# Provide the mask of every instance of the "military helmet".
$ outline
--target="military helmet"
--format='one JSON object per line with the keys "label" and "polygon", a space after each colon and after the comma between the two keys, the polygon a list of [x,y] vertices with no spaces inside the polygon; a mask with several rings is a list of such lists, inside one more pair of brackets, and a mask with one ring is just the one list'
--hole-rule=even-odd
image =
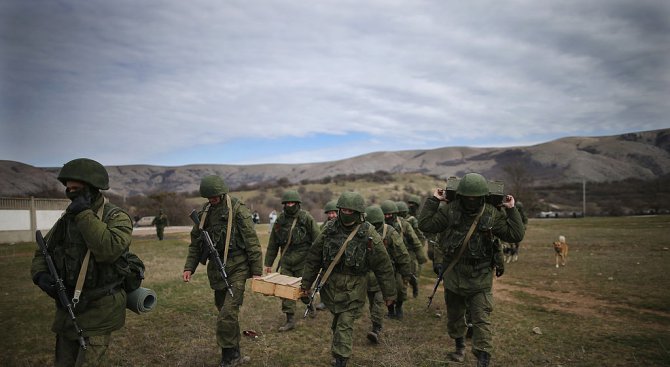
{"label": "military helmet", "polygon": [[324,208],[324,213],[327,213],[331,211],[337,211],[337,202],[336,200],[332,200],[327,203],[326,204]]}
{"label": "military helmet", "polygon": [[200,193],[201,197],[207,198],[219,196],[228,193],[229,191],[228,187],[220,177],[215,175],[210,175],[202,178],[200,185]]}
{"label": "military helmet", "polygon": [[344,208],[345,209],[349,209],[361,213],[365,213],[365,201],[361,194],[354,192],[345,192],[340,195],[337,201],[336,207],[340,209]]}
{"label": "military helmet", "polygon": [[105,190],[109,189],[109,178],[108,173],[104,167],[99,162],[85,158],[79,158],[67,162],[61,169],[57,178],[64,186],[68,180],[81,181],[101,190]]}
{"label": "military helmet", "polygon": [[395,202],[391,200],[386,200],[381,203],[381,208],[383,212],[383,214],[394,214],[398,212],[398,210],[397,206]]}
{"label": "military helmet", "polygon": [[404,213],[409,211],[409,209],[407,205],[404,201],[397,201],[395,203],[397,207],[398,212],[400,213]]}
{"label": "military helmet", "polygon": [[413,203],[417,205],[417,206],[421,205],[421,200],[419,196],[417,195],[410,195],[407,201],[409,202],[407,203]]}
{"label": "military helmet", "polygon": [[372,206],[369,206],[365,209],[366,219],[369,222],[373,224],[383,223],[384,221],[384,215],[381,208],[379,206],[375,205],[370,205]]}
{"label": "military helmet", "polygon": [[301,203],[301,198],[298,192],[294,190],[286,190],[282,195],[281,202],[283,203],[290,202],[294,202]]}
{"label": "military helmet", "polygon": [[487,180],[480,174],[476,173],[468,173],[461,179],[458,185],[456,192],[458,195],[474,197],[487,195],[489,192],[489,188]]}

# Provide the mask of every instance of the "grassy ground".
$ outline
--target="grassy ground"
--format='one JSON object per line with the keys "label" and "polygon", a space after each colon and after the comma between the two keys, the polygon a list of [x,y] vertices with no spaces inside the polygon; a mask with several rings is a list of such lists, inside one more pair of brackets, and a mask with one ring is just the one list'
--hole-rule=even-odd
{"label": "grassy ground", "polygon": [[[508,264],[505,276],[495,281],[494,340],[496,347],[493,357],[493,366],[670,366],[670,275],[667,264],[670,259],[669,216],[531,220],[518,262]],[[148,274],[144,285],[158,292],[158,306],[153,312],[139,316],[128,311],[126,327],[115,333],[105,366],[216,366],[220,358],[214,336],[215,311],[212,292],[202,271],[197,273],[193,282],[185,284],[180,279],[187,243],[187,235],[169,234],[167,241],[159,242],[150,237],[135,238],[132,248],[145,262]],[[3,280],[0,301],[0,327],[5,331],[0,341],[0,366],[39,366],[52,364],[54,341],[50,328],[54,304],[29,280],[29,267],[35,244],[0,245],[0,275]],[[370,346],[364,337],[370,326],[367,314],[357,322],[351,366],[475,366],[474,358],[469,352],[465,364],[447,363],[446,354],[453,346],[447,335],[441,288],[430,311],[424,308],[435,277],[427,266],[423,266],[421,297],[408,301],[405,321],[385,321],[381,345]],[[243,337],[241,348],[251,359],[248,366],[328,366],[330,361],[330,314],[319,311],[316,319],[300,320],[296,331],[280,334],[276,330],[284,320],[279,299],[257,295],[247,289],[240,317],[242,330],[252,329],[262,335],[256,340]],[[552,243],[559,235],[565,235],[570,246],[567,266],[555,269]],[[258,227],[262,245],[267,243],[267,225]],[[532,332],[537,326],[542,334]]]}

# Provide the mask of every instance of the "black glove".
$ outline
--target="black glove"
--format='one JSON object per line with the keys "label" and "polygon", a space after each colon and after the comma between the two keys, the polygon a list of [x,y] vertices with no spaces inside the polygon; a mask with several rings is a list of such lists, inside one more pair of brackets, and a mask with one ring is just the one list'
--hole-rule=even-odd
{"label": "black glove", "polygon": [[75,215],[87,209],[91,209],[91,195],[88,189],[83,188],[78,191],[82,192],[74,198],[66,210],[67,213],[70,213]]}
{"label": "black glove", "polygon": [[48,273],[42,272],[37,273],[33,279],[33,282],[43,291],[52,298],[56,299],[57,295],[57,290],[55,284],[55,279]]}
{"label": "black glove", "polygon": [[433,263],[433,270],[435,274],[439,276],[442,272],[442,264],[440,263]]}
{"label": "black glove", "polygon": [[504,273],[504,267],[502,266],[497,266],[495,271],[496,275],[496,277],[501,277]]}
{"label": "black glove", "polygon": [[300,294],[300,299],[305,305],[309,305],[310,302],[309,291],[308,289],[301,289]]}

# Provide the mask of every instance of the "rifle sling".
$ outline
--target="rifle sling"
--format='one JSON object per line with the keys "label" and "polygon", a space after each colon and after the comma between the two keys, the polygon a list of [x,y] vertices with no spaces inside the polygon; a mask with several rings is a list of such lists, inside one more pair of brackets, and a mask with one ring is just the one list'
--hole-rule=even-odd
{"label": "rifle sling", "polygon": [[359,223],[349,235],[339,250],[334,259],[330,264],[320,282],[320,285],[317,285],[317,289],[318,288],[327,281],[334,268],[337,264],[341,258],[344,252],[350,241],[351,241],[361,225]]}
{"label": "rifle sling", "polygon": [[230,195],[226,193],[226,202],[228,210],[228,217],[227,224],[226,237],[224,245],[224,261],[223,259],[224,267],[228,257],[230,239],[232,230],[233,209],[231,203]]}
{"label": "rifle sling", "polygon": [[[76,308],[80,298],[83,288],[88,267],[91,252],[88,248],[82,263],[76,284],[72,300],[73,308]],[[108,198],[104,197],[103,203],[96,214],[101,221],[103,218],[103,213],[105,205],[108,203]]]}
{"label": "rifle sling", "polygon": [[281,259],[283,256],[283,254],[287,253],[288,249],[291,244],[292,236],[292,232],[297,222],[298,217],[297,214],[293,221],[289,231],[289,235],[286,244],[283,249],[280,246],[280,256],[281,256],[278,262],[277,271],[279,268],[281,263]]}
{"label": "rifle sling", "polygon": [[458,261],[464,252],[466,247],[467,247],[470,239],[485,209],[486,205],[482,205],[482,209],[473,222],[465,238],[460,250],[457,255],[452,261],[446,269],[440,275],[441,278],[450,271],[451,271]]}

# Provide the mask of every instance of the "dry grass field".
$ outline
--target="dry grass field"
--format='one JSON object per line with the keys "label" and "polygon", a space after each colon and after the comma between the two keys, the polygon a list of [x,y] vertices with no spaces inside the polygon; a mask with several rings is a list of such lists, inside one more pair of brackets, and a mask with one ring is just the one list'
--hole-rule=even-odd
{"label": "dry grass field", "polygon": [[[494,340],[493,366],[670,366],[670,235],[670,216],[531,220],[518,262],[508,264],[505,275],[495,281]],[[220,358],[213,333],[216,314],[212,294],[203,271],[196,272],[194,282],[186,284],[179,280],[186,253],[187,238],[185,234],[168,234],[167,241],[159,242],[152,237],[136,237],[131,248],[142,257],[148,269],[144,285],[158,292],[158,307],[152,312],[140,316],[128,311],[126,327],[114,335],[105,366],[216,366]],[[51,366],[55,339],[50,330],[54,303],[29,280],[29,267],[35,244],[0,245],[0,274],[2,281],[0,304],[0,325],[4,332],[0,342],[0,366]],[[453,343],[446,335],[446,322],[441,288],[430,310],[426,310],[426,301],[435,278],[428,266],[424,266],[421,279],[422,289],[419,298],[409,300],[404,321],[385,320],[381,344],[371,346],[364,337],[370,326],[366,312],[355,328],[354,352],[349,366],[475,366],[474,357],[469,352],[465,363],[447,363],[446,356]],[[252,329],[261,335],[257,340],[242,337],[242,352],[252,358],[247,366],[330,366],[330,314],[321,310],[315,319],[301,320],[294,332],[278,333],[277,328],[284,321],[279,299],[251,293],[249,283],[240,317],[242,330]],[[566,236],[570,249],[567,266],[555,269],[552,243],[560,235]],[[262,245],[267,243],[267,224],[257,227]]]}

